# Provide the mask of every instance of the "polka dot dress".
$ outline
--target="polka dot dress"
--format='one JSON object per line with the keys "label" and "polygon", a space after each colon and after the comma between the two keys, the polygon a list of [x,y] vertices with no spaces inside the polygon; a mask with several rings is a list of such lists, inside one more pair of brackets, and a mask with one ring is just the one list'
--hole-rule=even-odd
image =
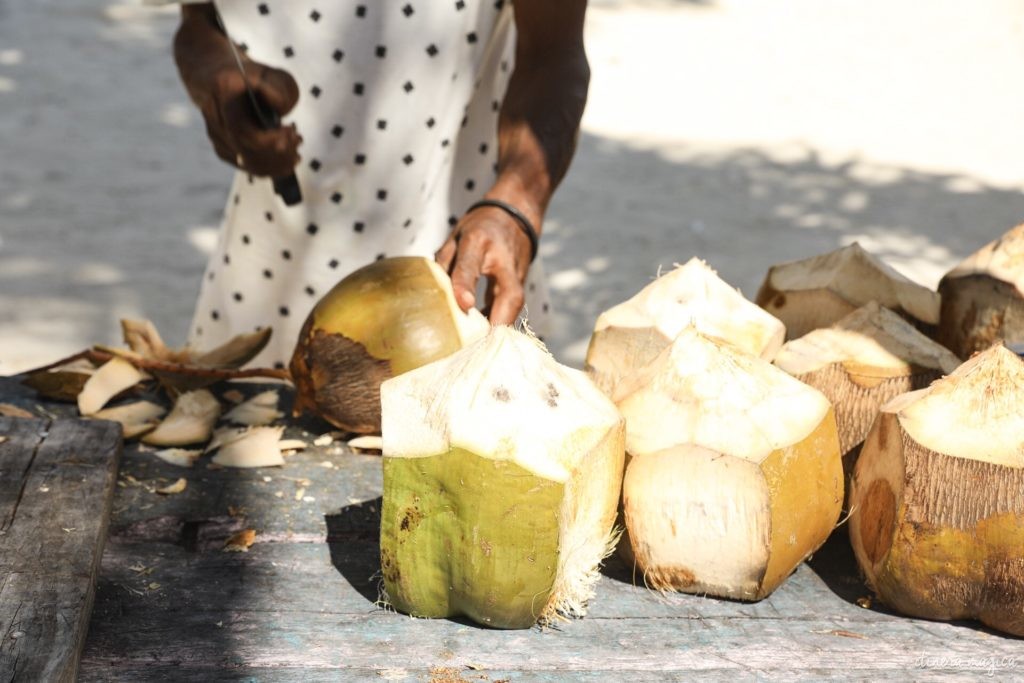
{"label": "polka dot dress", "polygon": [[[514,46],[511,6],[503,0],[221,0],[216,3],[230,35],[254,60],[288,70],[300,85],[300,101],[284,122],[294,122],[304,139],[297,175],[304,202],[289,208],[274,194],[271,180],[236,173],[225,212],[220,237],[204,277],[190,333],[190,341],[196,348],[212,348],[236,334],[267,326],[274,327],[273,339],[253,364],[282,366],[288,363],[304,319],[320,297],[349,272],[385,256],[410,255],[433,256],[461,214],[488,189],[495,179],[497,117],[510,73]],[[527,281],[526,312],[536,333],[544,334],[550,312],[539,258]]]}

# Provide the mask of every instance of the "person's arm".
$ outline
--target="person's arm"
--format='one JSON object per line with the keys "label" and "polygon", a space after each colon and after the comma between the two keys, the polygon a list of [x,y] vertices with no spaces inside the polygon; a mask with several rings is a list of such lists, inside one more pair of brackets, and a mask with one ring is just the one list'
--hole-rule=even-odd
{"label": "person's arm", "polygon": [[218,156],[225,162],[256,175],[278,177],[290,174],[299,160],[298,149],[301,139],[294,126],[283,126],[274,130],[263,130],[259,123],[245,89],[246,80],[265,104],[282,116],[292,109],[298,101],[299,93],[297,83],[287,72],[255,62],[242,55],[245,71],[245,80],[239,69],[227,38],[219,26],[213,4],[208,3],[183,5],[181,23],[174,37],[173,49],[175,61],[188,94],[203,115],[209,137]]}
{"label": "person's arm", "polygon": [[[484,197],[505,202],[524,214],[540,234],[549,199],[567,170],[574,152],[580,122],[586,100],[590,74],[583,43],[583,24],[587,0],[516,0],[513,4],[517,34],[515,65],[500,113],[498,132],[498,176]],[[439,263],[450,271],[457,301],[465,311],[475,304],[476,283],[481,276],[487,277],[491,323],[512,324],[524,303],[523,285],[530,263],[530,242],[513,217],[500,208],[481,207],[464,215],[436,256]]]}

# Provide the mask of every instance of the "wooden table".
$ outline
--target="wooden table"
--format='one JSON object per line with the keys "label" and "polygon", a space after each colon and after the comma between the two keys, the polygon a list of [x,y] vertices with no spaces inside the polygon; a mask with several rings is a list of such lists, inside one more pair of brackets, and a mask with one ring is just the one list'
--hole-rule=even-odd
{"label": "wooden table", "polygon": [[[938,680],[955,673],[958,679],[999,680],[1024,677],[1024,641],[1000,635],[972,623],[938,623],[899,617],[878,606],[864,609],[855,602],[870,593],[859,580],[843,529],[768,599],[753,604],[653,592],[632,583],[630,572],[616,557],[609,560],[587,617],[552,628],[497,632],[462,621],[413,619],[387,610],[378,603],[378,536],[381,484],[380,459],[334,444],[291,456],[286,467],[245,470],[180,469],[132,446],[126,446],[80,676],[81,681],[137,680],[436,681],[556,681],[777,680],[863,679]],[[258,532],[249,552],[224,552],[226,538],[247,527]],[[181,494],[161,497],[153,489],[185,476],[189,487]]]}

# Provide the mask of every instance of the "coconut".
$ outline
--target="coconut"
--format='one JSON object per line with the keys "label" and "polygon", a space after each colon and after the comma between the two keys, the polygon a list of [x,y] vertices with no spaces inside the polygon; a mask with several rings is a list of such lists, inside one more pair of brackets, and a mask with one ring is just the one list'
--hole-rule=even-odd
{"label": "coconut", "polygon": [[849,480],[858,449],[878,414],[881,405],[900,394],[926,386],[943,375],[951,372],[961,363],[949,350],[926,337],[904,319],[875,302],[871,302],[841,319],[831,327],[814,330],[800,338],[786,343],[773,361],[780,368],[823,393],[835,408],[844,472]]}
{"label": "coconut", "polygon": [[506,327],[496,327],[483,339],[449,357],[385,382],[381,387],[383,423],[383,493],[381,539],[382,572],[388,601],[399,611],[422,617],[466,616],[479,623],[498,628],[522,628],[560,616],[583,616],[598,575],[598,566],[611,547],[624,458],[624,423],[613,405],[582,372],[559,365],[534,338]]}
{"label": "coconut", "polygon": [[769,363],[689,328],[683,331],[655,360],[622,384],[616,401],[627,423],[627,463],[623,489],[623,509],[629,547],[624,555],[633,558],[648,587],[747,600],[763,599],[828,538],[841,510],[843,479],[835,417],[826,397]]}
{"label": "coconut", "polygon": [[910,280],[863,249],[858,242],[820,256],[771,267],[756,297],[756,302],[781,320],[786,326],[787,340],[801,337],[812,330],[829,326],[868,302],[875,301],[902,316],[926,333],[933,331],[939,320],[940,299],[938,294]]}
{"label": "coconut", "polygon": [[1024,411],[1024,361],[1000,344],[975,356],[947,377],[925,389],[901,395],[884,405],[863,447],[856,466],[851,491],[850,537],[855,554],[868,583],[882,602],[907,615],[932,619],[977,619],[993,628],[1024,637]]}
{"label": "coconut", "polygon": [[705,334],[721,338],[755,355],[770,360],[782,345],[786,330],[780,321],[743,297],[741,293],[726,283],[703,261],[695,257],[686,263],[659,277],[629,300],[613,307],[599,316],[588,349],[585,369],[602,390],[611,396],[622,379],[648,363],[688,325],[693,324]]}
{"label": "coconut", "polygon": [[291,361],[290,370],[296,389],[294,416],[308,410],[347,432],[380,433],[380,386],[382,381],[447,356],[486,333],[489,324],[475,308],[464,314],[456,303],[448,275],[432,260],[419,257],[397,257],[377,261],[354,272],[343,279],[319,301],[306,320]]}
{"label": "coconut", "polygon": [[960,357],[965,359],[1001,340],[1011,345],[1024,344],[1024,224],[1021,224],[979,250],[963,261],[943,277],[938,288],[942,298],[940,322],[936,338]]}

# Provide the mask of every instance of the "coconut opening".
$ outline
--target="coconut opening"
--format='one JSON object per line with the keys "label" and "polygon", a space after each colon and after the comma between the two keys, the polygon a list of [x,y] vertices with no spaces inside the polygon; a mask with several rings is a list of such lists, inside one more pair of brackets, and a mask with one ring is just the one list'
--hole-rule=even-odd
{"label": "coconut opening", "polygon": [[913,440],[932,451],[953,457],[971,459],[1016,468],[1024,468],[1024,410],[1024,361],[1000,343],[968,360],[947,377],[935,382],[928,388],[899,397],[882,408],[886,411],[898,413],[899,423]]}

